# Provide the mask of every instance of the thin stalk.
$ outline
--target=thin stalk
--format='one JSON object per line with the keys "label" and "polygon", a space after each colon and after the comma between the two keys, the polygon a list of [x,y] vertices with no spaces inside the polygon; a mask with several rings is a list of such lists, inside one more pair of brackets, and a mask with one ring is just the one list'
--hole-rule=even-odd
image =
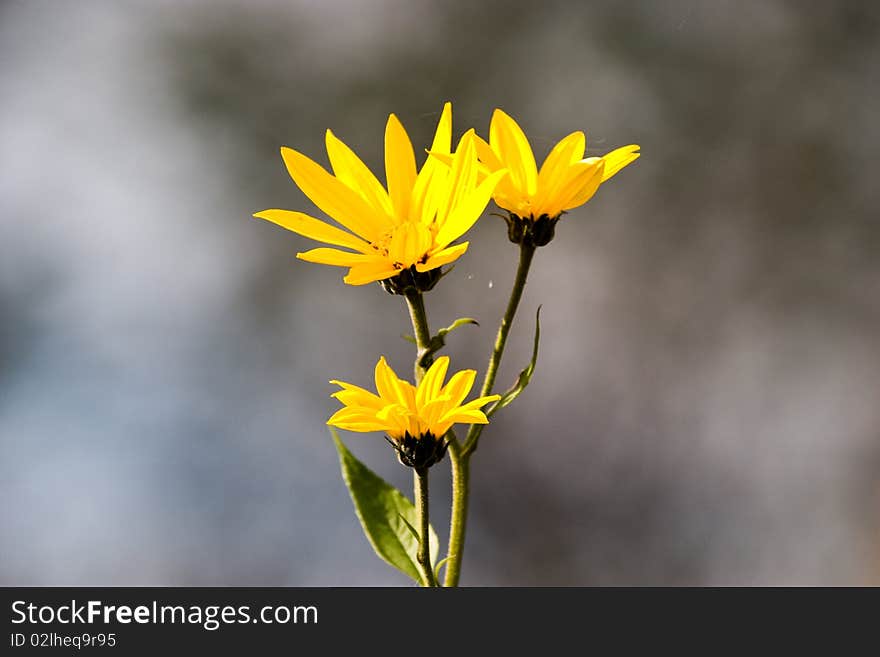
{"label": "thin stalk", "polygon": [[[444,586],[457,586],[460,576],[466,528],[469,491],[469,460],[476,447],[484,425],[471,425],[462,447],[455,441],[448,446],[452,465],[452,477],[453,493],[448,556]],[[480,396],[487,396],[491,393],[506,344],[507,338],[525,287],[528,274],[536,247],[530,244],[521,244],[518,267],[506,310],[500,324],[481,390]]]}
{"label": "thin stalk", "polygon": [[414,494],[419,526],[419,544],[417,554],[417,561],[422,571],[425,587],[438,587],[430,560],[429,539],[429,501],[428,468],[413,469],[414,477]]}
{"label": "thin stalk", "polygon": [[452,503],[448,552],[449,559],[446,563],[444,586],[449,587],[457,587],[460,576],[467,518],[469,491],[469,457],[461,455],[461,449],[455,440],[449,444],[449,451],[452,474]]}
{"label": "thin stalk", "polygon": [[[430,559],[429,538],[430,534],[428,468],[413,469],[414,497],[418,518],[419,542],[417,558],[426,587],[438,587]],[[408,307],[418,350],[414,365],[415,383],[419,383],[430,366],[429,348],[431,337],[422,293],[410,287],[404,294]]]}
{"label": "thin stalk", "polygon": [[[499,326],[492,354],[488,364],[480,396],[486,396],[491,394],[502,358],[509,332],[515,317],[526,283],[528,274],[536,247],[528,243],[520,244],[520,253],[518,267],[506,310]],[[476,449],[479,438],[484,426],[475,424],[471,426],[466,437],[463,449],[463,454],[466,458]]]}
{"label": "thin stalk", "polygon": [[429,353],[429,347],[431,340],[431,335],[429,327],[422,293],[414,288],[408,288],[404,294],[408,307],[418,350],[414,366],[415,383],[418,384],[431,364],[432,359]]}

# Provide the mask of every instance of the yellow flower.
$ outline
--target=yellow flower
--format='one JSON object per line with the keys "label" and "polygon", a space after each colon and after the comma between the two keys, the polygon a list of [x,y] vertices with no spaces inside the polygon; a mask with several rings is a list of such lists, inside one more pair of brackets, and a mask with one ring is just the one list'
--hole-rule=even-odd
{"label": "yellow flower", "polygon": [[[324,212],[347,230],[341,229],[300,212],[277,209],[265,210],[254,215],[317,241],[347,250],[323,247],[297,254],[297,258],[316,263],[350,267],[344,282],[360,286],[408,272],[414,277],[419,273],[429,272],[458,259],[468,248],[468,242],[449,246],[472,226],[485,209],[498,182],[507,173],[500,170],[478,179],[474,131],[470,131],[463,136],[447,167],[431,156],[417,172],[414,150],[406,131],[395,115],[390,114],[385,131],[385,151],[386,189],[356,154],[329,130],[326,134],[326,146],[333,174],[292,148],[282,147],[281,154],[291,176],[300,189]],[[451,151],[452,122],[451,103],[446,103],[430,150],[449,155]]]}
{"label": "yellow flower", "polygon": [[538,170],[532,149],[520,126],[502,110],[495,109],[490,125],[489,143],[477,137],[476,145],[478,156],[487,175],[506,168],[510,173],[497,184],[493,198],[500,207],[521,218],[537,219],[543,215],[553,220],[566,211],[583,205],[594,195],[598,187],[640,156],[638,145],[629,145],[616,149],[601,157],[584,158],[586,144],[584,132],[573,132],[556,144]]}
{"label": "yellow flower", "polygon": [[477,373],[473,370],[465,370],[455,373],[444,386],[450,359],[444,355],[435,361],[417,387],[400,379],[382,357],[375,367],[375,384],[378,395],[354,385],[335,380],[330,382],[343,388],[332,395],[345,405],[328,420],[329,425],[357,432],[383,431],[397,450],[401,461],[412,467],[427,467],[441,459],[446,447],[444,436],[454,423],[487,424],[489,420],[480,408],[500,398],[499,394],[481,397],[467,403],[462,403],[472,388]]}

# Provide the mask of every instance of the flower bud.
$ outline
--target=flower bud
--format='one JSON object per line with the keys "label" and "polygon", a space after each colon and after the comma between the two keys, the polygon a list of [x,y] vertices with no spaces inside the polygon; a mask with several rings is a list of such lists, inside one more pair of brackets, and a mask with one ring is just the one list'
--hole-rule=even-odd
{"label": "flower bud", "polygon": [[402,270],[395,276],[378,281],[385,291],[391,294],[404,295],[408,289],[414,289],[420,292],[425,292],[431,290],[442,276],[441,268],[438,267],[425,272],[419,272],[414,265],[410,267]]}
{"label": "flower bud", "polygon": [[445,437],[439,439],[429,432],[416,437],[407,432],[402,437],[396,438],[386,435],[386,439],[397,451],[399,461],[404,465],[419,470],[428,468],[442,460],[446,452],[448,443]]}
{"label": "flower bud", "polygon": [[524,218],[510,212],[507,217],[504,217],[508,227],[508,236],[510,241],[516,244],[534,247],[544,246],[552,240],[555,234],[555,226],[562,214],[552,217],[544,213],[537,218],[531,216]]}

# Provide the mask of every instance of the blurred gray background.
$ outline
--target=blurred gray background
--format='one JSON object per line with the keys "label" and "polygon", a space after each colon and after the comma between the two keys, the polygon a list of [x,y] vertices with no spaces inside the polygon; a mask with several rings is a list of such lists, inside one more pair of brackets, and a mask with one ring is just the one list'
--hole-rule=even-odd
{"label": "blurred gray background", "polygon": [[[324,422],[336,407],[328,378],[368,384],[378,355],[409,373],[412,347],[397,336],[410,330],[401,301],[378,288],[343,286],[343,270],[294,260],[310,242],[249,215],[270,206],[317,212],[287,176],[277,148],[291,145],[324,162],[323,134],[329,126],[373,167],[382,165],[382,131],[389,111],[398,113],[420,150],[432,135],[443,101],[453,100],[455,132],[474,126],[485,136],[494,106],[518,118],[540,157],[568,131],[585,129],[590,155],[638,142],[644,156],[561,222],[556,240],[538,254],[499,381],[505,388],[528,359],[534,309],[543,303],[543,348],[531,388],[488,429],[473,462],[474,491],[463,582],[472,585],[628,585],[879,584],[880,578],[880,241],[878,168],[880,17],[876,2],[801,3],[778,0],[536,2],[391,0],[72,2],[9,0],[0,6],[0,583],[10,585],[407,585],[406,580],[374,557],[355,519]],[[483,369],[516,264],[500,219],[487,215],[470,235],[472,249],[427,300],[434,328],[467,314],[482,321],[449,339],[455,366]],[[410,479],[379,435],[344,434],[350,447],[379,474],[407,490]],[[434,468],[434,522],[443,537],[448,519],[448,464]]]}

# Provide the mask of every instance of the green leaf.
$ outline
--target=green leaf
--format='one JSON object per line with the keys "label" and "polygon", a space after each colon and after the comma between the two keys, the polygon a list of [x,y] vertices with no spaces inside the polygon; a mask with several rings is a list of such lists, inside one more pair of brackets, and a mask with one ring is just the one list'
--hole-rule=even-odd
{"label": "green leaf", "polygon": [[[398,490],[386,482],[363,464],[344,446],[335,429],[330,428],[339,456],[343,478],[349,490],[358,517],[368,540],[378,556],[417,582],[423,582],[416,556],[418,547],[418,532],[414,529],[418,523],[417,512],[412,502]],[[429,543],[431,562],[435,562],[439,549],[439,540],[432,526],[429,530]]]}
{"label": "green leaf", "polygon": [[435,580],[440,581],[440,570],[446,563],[452,559],[452,555],[446,557],[437,563],[434,568],[434,572]]}
{"label": "green leaf", "polygon": [[449,333],[465,325],[469,324],[479,326],[479,324],[474,318],[463,317],[457,319],[449,326],[439,330],[437,336],[442,339]]}
{"label": "green leaf", "polygon": [[[423,366],[429,365],[429,361],[432,360],[432,356],[444,347],[446,335],[464,325],[474,325],[479,326],[479,324],[474,318],[463,317],[455,320],[450,326],[440,329],[437,334],[431,337],[429,345],[420,356],[420,365]],[[409,335],[404,337],[409,340]]]}
{"label": "green leaf", "polygon": [[527,387],[534,372],[538,355],[540,336],[540,316],[541,306],[539,306],[536,313],[536,324],[531,361],[526,368],[521,371],[516,381],[512,387],[502,395],[501,399],[491,406],[486,413],[487,417],[491,417],[496,412],[512,403],[522,392]]}

